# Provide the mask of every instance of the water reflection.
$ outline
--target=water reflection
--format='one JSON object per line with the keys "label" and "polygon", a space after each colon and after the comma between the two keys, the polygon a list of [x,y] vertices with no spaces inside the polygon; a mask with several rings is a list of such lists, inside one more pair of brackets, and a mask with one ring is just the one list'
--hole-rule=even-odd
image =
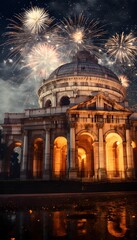
{"label": "water reflection", "polygon": [[25,240],[29,239],[40,240],[50,240],[54,239],[71,240],[103,240],[124,239],[133,240],[137,239],[137,194],[133,193],[133,194],[124,193],[118,194],[88,194],[73,196],[68,195],[62,196],[37,197],[1,198],[0,205],[0,239],[5,240],[5,239],[12,240]]}
{"label": "water reflection", "polygon": [[124,237],[127,231],[126,222],[126,209],[124,208],[122,209],[112,209],[110,212],[109,220],[107,222],[107,227],[108,231],[111,235],[115,237],[120,238]]}

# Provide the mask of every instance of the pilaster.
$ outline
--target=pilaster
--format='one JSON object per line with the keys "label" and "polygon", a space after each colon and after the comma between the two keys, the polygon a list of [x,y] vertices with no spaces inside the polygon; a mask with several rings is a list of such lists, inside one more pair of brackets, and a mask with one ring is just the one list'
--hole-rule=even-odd
{"label": "pilaster", "polygon": [[133,151],[131,144],[130,129],[128,129],[130,128],[126,129],[126,145],[127,161],[127,177],[129,178],[133,178],[134,176],[134,166],[133,159],[133,155],[132,151]]}
{"label": "pilaster", "polygon": [[106,177],[106,166],[105,162],[104,149],[103,133],[103,123],[98,123],[97,127],[98,125],[99,137],[99,159],[98,168],[98,172],[99,180],[105,179]]}
{"label": "pilaster", "polygon": [[50,130],[48,129],[46,129],[45,140],[45,152],[44,156],[43,169],[43,179],[48,180],[50,179]]}
{"label": "pilaster", "polygon": [[76,123],[72,122],[70,124],[70,162],[69,177],[71,179],[73,179],[77,177],[76,164],[76,154],[75,139],[75,124]]}
{"label": "pilaster", "polygon": [[28,152],[28,132],[26,129],[24,132],[23,147],[23,155],[21,163],[21,168],[20,173],[21,179],[26,179],[27,175],[27,166]]}

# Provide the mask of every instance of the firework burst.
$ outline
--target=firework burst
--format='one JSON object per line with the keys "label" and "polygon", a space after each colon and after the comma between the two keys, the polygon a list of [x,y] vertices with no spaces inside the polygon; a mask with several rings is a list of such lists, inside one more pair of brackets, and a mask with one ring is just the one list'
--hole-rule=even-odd
{"label": "firework burst", "polygon": [[52,23],[53,19],[49,17],[49,13],[42,8],[34,7],[29,10],[25,11],[23,18],[23,25],[31,32],[35,34],[36,34],[42,31],[43,30]]}
{"label": "firework burst", "polygon": [[137,53],[137,38],[132,35],[134,34],[130,33],[126,35],[125,35],[123,31],[122,34],[119,34],[117,33],[109,39],[108,40],[105,46],[106,46],[107,52],[109,54],[110,58],[114,58],[117,62],[123,63],[127,62],[131,62],[135,60],[135,56]]}
{"label": "firework burst", "polygon": [[124,86],[125,88],[129,87],[129,83],[130,83],[129,79],[124,75],[120,75],[119,78],[119,79],[123,87]]}
{"label": "firework burst", "polygon": [[37,45],[32,48],[31,52],[27,55],[26,60],[27,64],[24,66],[30,68],[31,70],[32,76],[33,74],[36,76],[43,78],[47,78],[52,71],[56,69],[60,64],[61,66],[61,61],[59,57],[59,55],[57,51],[54,47],[47,44],[42,43],[38,43]]}
{"label": "firework burst", "polygon": [[8,39],[5,44],[11,46],[11,55],[13,55],[26,56],[26,55],[34,45],[40,42],[44,42],[46,34],[48,34],[54,30],[55,32],[55,27],[51,26],[53,21],[53,19],[49,17],[49,14],[43,9],[41,9],[36,7],[21,13],[23,14],[15,15],[15,20],[10,20],[10,24],[8,26],[8,30],[5,34],[8,38]]}
{"label": "firework burst", "polygon": [[97,54],[98,51],[99,53],[99,48],[97,44],[97,40],[105,33],[101,26],[100,25],[99,21],[91,20],[87,18],[82,14],[78,15],[80,16],[76,16],[71,18],[66,19],[65,17],[64,21],[57,27],[59,27],[61,31],[61,35],[63,36],[64,40],[63,42],[62,40],[62,45],[66,45],[69,50],[70,54],[74,54],[76,52],[80,49],[85,49]]}

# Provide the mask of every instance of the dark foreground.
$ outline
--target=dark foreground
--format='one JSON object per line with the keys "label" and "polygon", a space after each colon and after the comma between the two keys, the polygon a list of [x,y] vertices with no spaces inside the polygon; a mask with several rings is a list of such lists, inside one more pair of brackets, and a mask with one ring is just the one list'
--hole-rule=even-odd
{"label": "dark foreground", "polygon": [[130,191],[137,191],[137,181],[123,182],[93,182],[93,183],[78,181],[47,181],[33,180],[22,181],[13,180],[9,181],[0,181],[0,194],[36,194],[57,193],[74,193],[95,192],[101,192]]}
{"label": "dark foreground", "polygon": [[79,193],[51,194],[28,194],[8,195],[4,194],[0,196],[0,239],[5,240],[84,240],[115,240],[113,239],[133,240],[137,240],[137,192],[126,192],[122,191],[122,192]]}

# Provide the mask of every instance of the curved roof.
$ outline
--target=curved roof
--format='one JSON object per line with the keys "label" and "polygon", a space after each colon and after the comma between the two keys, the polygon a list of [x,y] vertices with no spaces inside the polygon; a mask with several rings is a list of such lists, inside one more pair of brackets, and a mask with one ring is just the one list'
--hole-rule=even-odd
{"label": "curved roof", "polygon": [[48,79],[48,80],[56,78],[60,78],[70,76],[90,76],[104,78],[119,82],[119,80],[117,76],[109,69],[103,66],[98,64],[96,58],[88,52],[86,51],[79,51],[73,58],[72,62],[62,65],[52,72]]}

